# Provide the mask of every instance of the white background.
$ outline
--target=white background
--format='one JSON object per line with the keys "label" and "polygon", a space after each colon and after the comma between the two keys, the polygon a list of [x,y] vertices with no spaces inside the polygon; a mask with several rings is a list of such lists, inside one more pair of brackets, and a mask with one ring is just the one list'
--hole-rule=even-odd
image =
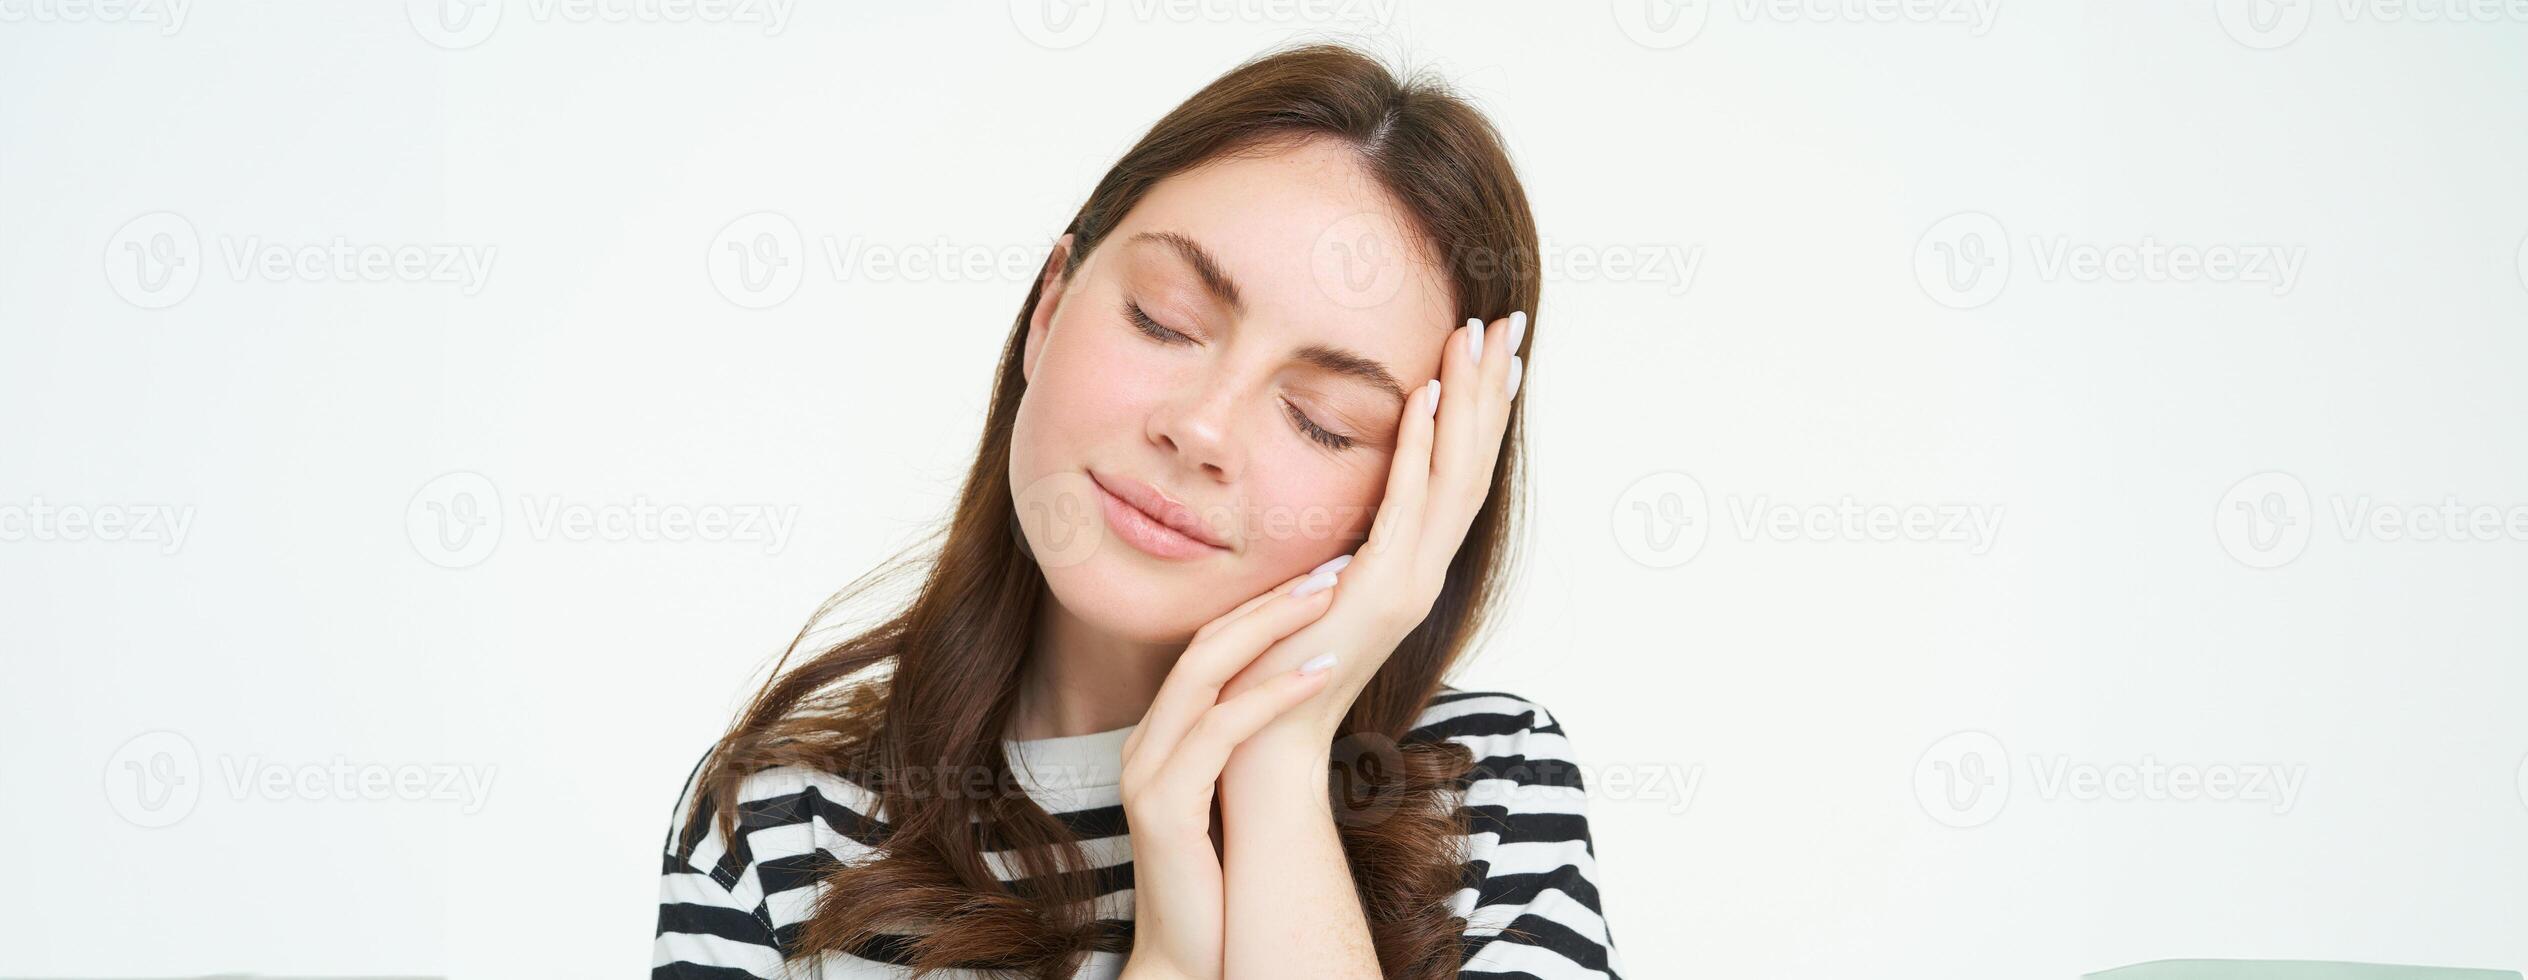
{"label": "white background", "polygon": [[[2062,976],[2163,957],[2282,957],[2507,968],[2528,966],[2528,665],[2528,468],[2520,447],[2528,348],[2528,8],[2314,2],[1943,5],[1103,3],[1059,31],[1037,4],[819,5],[613,22],[541,3],[478,10],[463,31],[427,4],[199,3],[119,18],[58,0],[0,0],[0,687],[10,887],[0,891],[0,975],[420,973],[475,977],[633,976],[648,968],[660,844],[676,784],[815,603],[939,515],[971,452],[991,371],[1026,277],[827,267],[824,253],[1036,257],[1116,155],[1165,110],[1234,62],[1300,34],[1346,35],[1449,77],[1504,130],[1552,247],[1526,389],[1537,480],[1516,606],[1457,681],[1526,694],[1557,713],[1591,773],[1604,906],[1634,976]],[[787,538],[577,540],[540,519],[636,505],[792,514]],[[319,262],[267,278],[231,257],[336,243],[381,254],[474,256],[489,276],[370,280]],[[2145,765],[2200,777],[2290,775],[2290,797],[2156,799],[2054,783],[2055,773],[2136,774]],[[2112,276],[2055,257],[2137,257],[2143,244],[2198,255],[2297,254],[2289,283],[2163,265]],[[786,222],[798,279],[751,291],[724,263]],[[2466,540],[2390,540],[2370,515],[2434,527],[2454,499]],[[433,784],[401,794],[327,776],[333,762]],[[1605,256],[1690,256],[1693,272],[1609,273]],[[102,531],[96,514],[182,516],[184,532]],[[499,507],[498,526],[443,523],[457,495]],[[1935,519],[1926,536],[1872,534],[1870,512]],[[1945,514],[1998,516],[1992,537],[1940,534]],[[432,543],[471,525],[470,553]]]}

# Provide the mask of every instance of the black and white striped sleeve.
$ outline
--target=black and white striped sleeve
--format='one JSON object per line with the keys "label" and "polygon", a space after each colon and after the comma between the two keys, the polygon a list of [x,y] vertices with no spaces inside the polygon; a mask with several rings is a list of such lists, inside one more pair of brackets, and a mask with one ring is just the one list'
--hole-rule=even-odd
{"label": "black and white striped sleeve", "polygon": [[[742,808],[738,843],[734,849],[705,812],[697,826],[687,822],[701,766],[698,762],[679,797],[664,848],[659,911],[653,958],[653,980],[773,980],[786,976],[771,908],[767,904],[759,856],[751,851],[756,837]],[[748,778],[742,798],[776,791],[768,784],[785,778],[777,769]]]}
{"label": "black and white striped sleeve", "polygon": [[1464,803],[1473,816],[1464,887],[1454,898],[1455,910],[1467,920],[1460,977],[1492,980],[1621,980],[1622,968],[1600,905],[1595,851],[1586,818],[1586,794],[1580,765],[1560,724],[1545,708],[1515,695],[1498,692],[1447,691],[1424,714],[1420,734],[1441,736],[1470,748],[1477,761],[1465,790]]}

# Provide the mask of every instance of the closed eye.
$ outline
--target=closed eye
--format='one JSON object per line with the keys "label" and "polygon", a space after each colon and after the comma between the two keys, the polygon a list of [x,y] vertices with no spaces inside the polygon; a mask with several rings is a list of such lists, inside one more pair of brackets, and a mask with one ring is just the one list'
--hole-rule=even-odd
{"label": "closed eye", "polygon": [[[1351,448],[1357,441],[1352,437],[1329,430],[1318,424],[1296,405],[1284,400],[1285,411],[1292,423],[1303,436],[1331,450],[1339,451]],[[1124,316],[1140,332],[1159,342],[1171,344],[1194,343],[1192,338],[1157,322],[1135,301],[1128,298],[1123,305]]]}
{"label": "closed eye", "polygon": [[1153,319],[1133,300],[1127,299],[1124,304],[1125,316],[1138,330],[1156,340],[1166,343],[1190,343],[1192,339],[1181,333],[1161,325]]}
{"label": "closed eye", "polygon": [[1355,440],[1351,437],[1327,430],[1317,424],[1295,405],[1284,400],[1287,412],[1301,432],[1309,438],[1330,449],[1339,451],[1350,448]]}

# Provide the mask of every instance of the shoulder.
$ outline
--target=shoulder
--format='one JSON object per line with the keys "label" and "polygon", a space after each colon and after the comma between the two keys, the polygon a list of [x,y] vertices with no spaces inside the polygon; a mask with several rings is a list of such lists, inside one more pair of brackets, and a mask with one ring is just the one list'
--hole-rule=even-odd
{"label": "shoulder", "polygon": [[1424,707],[1407,735],[1412,741],[1448,740],[1472,750],[1479,768],[1500,776],[1515,766],[1528,777],[1580,789],[1578,762],[1561,720],[1537,701],[1509,691],[1444,686]]}
{"label": "shoulder", "polygon": [[884,831],[877,794],[836,773],[792,765],[757,767],[737,781],[733,794],[734,835],[723,836],[715,820],[720,800],[700,783],[715,748],[707,748],[687,772],[678,794],[665,847],[671,869],[708,875],[725,885],[734,885],[751,868],[764,862],[813,857],[816,852],[847,861],[879,843]]}
{"label": "shoulder", "polygon": [[1506,975],[1603,980],[1622,976],[1598,892],[1596,851],[1587,818],[1587,794],[1582,767],[1560,720],[1542,704],[1510,691],[1446,688],[1432,698],[1411,732],[1414,739],[1444,739],[1467,747],[1476,761],[1463,782],[1468,838],[1462,889],[1452,898],[1452,909],[1467,920],[1468,975]]}
{"label": "shoulder", "polygon": [[1512,718],[1521,719],[1542,726],[1552,726],[1553,718],[1542,704],[1516,693],[1495,689],[1464,688],[1444,684],[1436,695],[1429,699],[1416,722],[1417,727],[1453,718],[1476,717],[1497,721]]}

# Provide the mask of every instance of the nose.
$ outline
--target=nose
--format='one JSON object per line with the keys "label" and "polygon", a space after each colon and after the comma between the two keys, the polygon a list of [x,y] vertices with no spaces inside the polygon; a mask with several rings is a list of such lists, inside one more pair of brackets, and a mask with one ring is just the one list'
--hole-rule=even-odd
{"label": "nose", "polygon": [[1210,479],[1226,482],[1236,479],[1243,467],[1243,446],[1235,436],[1240,399],[1237,386],[1222,378],[1207,374],[1193,379],[1150,414],[1148,434],[1153,442],[1176,456],[1186,469],[1196,471]]}

